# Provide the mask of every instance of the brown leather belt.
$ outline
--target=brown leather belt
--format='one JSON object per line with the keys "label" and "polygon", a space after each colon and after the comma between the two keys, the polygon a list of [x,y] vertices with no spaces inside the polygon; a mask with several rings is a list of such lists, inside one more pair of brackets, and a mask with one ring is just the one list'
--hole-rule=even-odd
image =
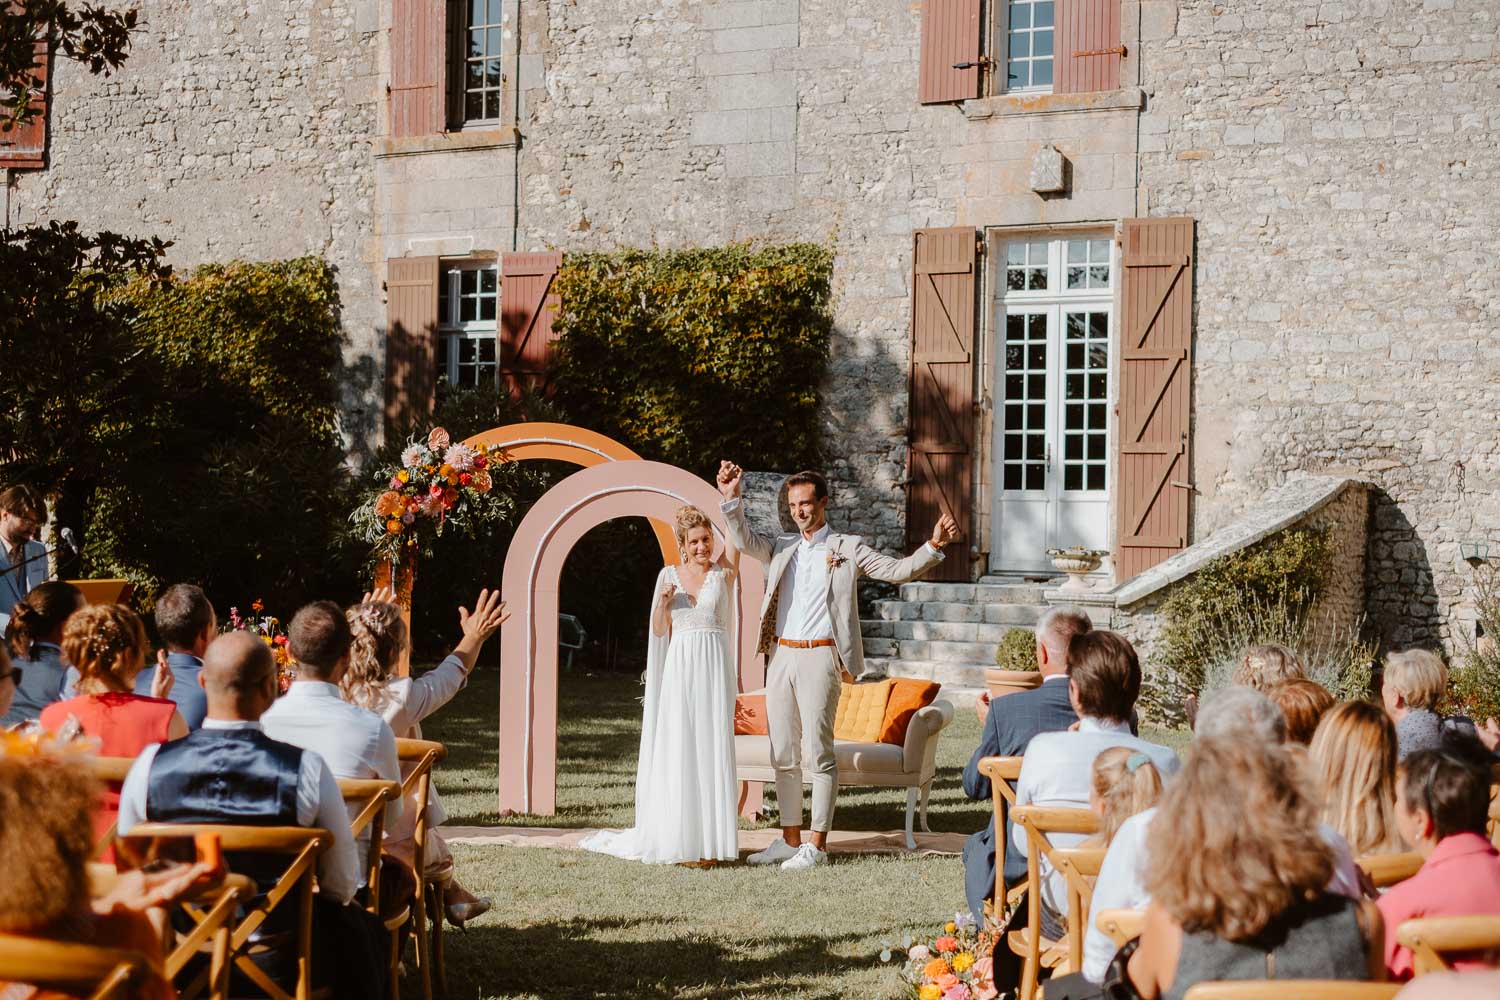
{"label": "brown leather belt", "polygon": [[836,646],[835,640],[831,639],[805,640],[797,640],[777,638],[778,644],[785,647],[799,649],[806,649],[826,647]]}

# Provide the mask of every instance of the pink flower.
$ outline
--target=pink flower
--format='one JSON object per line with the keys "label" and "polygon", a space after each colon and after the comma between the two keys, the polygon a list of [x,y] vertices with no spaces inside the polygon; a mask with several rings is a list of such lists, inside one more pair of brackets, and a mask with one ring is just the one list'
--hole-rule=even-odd
{"label": "pink flower", "polygon": [[451,442],[449,434],[444,428],[436,427],[430,432],[428,440],[428,448],[434,452],[441,452],[448,448]]}
{"label": "pink flower", "polygon": [[913,946],[908,952],[908,959],[917,962],[925,962],[931,957],[931,953],[927,946],[919,944]]}
{"label": "pink flower", "polygon": [[946,990],[943,995],[943,1000],[971,1000],[971,993],[968,986],[960,982],[951,988]]}
{"label": "pink flower", "polygon": [[455,470],[462,472],[467,471],[473,467],[475,454],[473,450],[463,443],[457,443],[448,448],[444,454],[443,461]]}
{"label": "pink flower", "polygon": [[954,989],[963,985],[956,975],[950,971],[937,977],[935,981],[936,985],[944,991],[945,995]]}
{"label": "pink flower", "polygon": [[399,490],[402,488],[403,484],[399,478],[392,476],[390,480],[389,487],[394,490]]}
{"label": "pink flower", "polygon": [[999,991],[995,987],[993,971],[993,957],[987,956],[978,960],[972,968],[971,975],[973,983],[975,996],[974,1000],[996,1000]]}
{"label": "pink flower", "polygon": [[958,941],[952,936],[945,935],[936,939],[934,943],[935,949],[940,953],[950,953],[958,951]]}

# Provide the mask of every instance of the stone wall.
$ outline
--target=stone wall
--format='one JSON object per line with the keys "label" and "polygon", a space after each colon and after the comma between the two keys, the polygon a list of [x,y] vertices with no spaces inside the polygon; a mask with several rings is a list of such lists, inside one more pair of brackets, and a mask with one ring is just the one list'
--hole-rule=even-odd
{"label": "stone wall", "polygon": [[1234,4],[1176,0],[1155,6],[1178,9],[1175,34],[1141,50],[1149,107],[1141,122],[1141,196],[1150,215],[1188,214],[1198,219],[1194,442],[1197,538],[1229,522],[1268,488],[1301,471],[1356,476],[1374,483],[1367,608],[1386,645],[1450,643],[1473,611],[1458,542],[1500,531],[1500,339],[1500,251],[1492,235],[1500,225],[1500,102],[1500,12],[1490,0],[1358,0],[1312,4],[1263,0]]}

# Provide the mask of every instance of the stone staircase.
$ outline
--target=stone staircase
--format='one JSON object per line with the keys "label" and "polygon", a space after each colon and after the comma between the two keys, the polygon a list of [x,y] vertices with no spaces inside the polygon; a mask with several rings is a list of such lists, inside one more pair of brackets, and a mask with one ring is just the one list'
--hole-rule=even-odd
{"label": "stone staircase", "polygon": [[939,681],[943,686],[943,697],[960,706],[969,705],[985,688],[984,669],[993,666],[999,642],[1011,627],[1031,628],[1048,608],[1042,593],[1051,585],[983,577],[977,584],[912,582],[901,586],[898,598],[873,602],[872,617],[861,620],[867,668],[890,676],[915,677]]}

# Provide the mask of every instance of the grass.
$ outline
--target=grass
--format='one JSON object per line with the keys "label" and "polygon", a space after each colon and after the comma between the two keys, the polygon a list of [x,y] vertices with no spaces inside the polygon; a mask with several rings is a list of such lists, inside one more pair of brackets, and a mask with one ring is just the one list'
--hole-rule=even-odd
{"label": "grass", "polygon": [[[740,866],[706,871],[636,864],[583,852],[550,849],[454,845],[459,878],[474,892],[494,896],[496,907],[461,934],[447,935],[450,995],[455,1000],[579,997],[706,998],[877,998],[902,996],[895,972],[877,959],[883,942],[930,933],[964,906],[962,862],[957,857],[842,856],[829,866],[795,876]],[[496,734],[498,671],[478,670],[467,688],[423,729],[451,751],[437,778],[451,825],[630,826],[640,710],[634,677],[565,673],[560,692],[558,815],[499,818],[496,812]],[[988,821],[988,804],[968,801],[958,777],[981,733],[974,713],[962,709],[942,736],[929,814],[933,830],[972,832]],[[892,830],[905,822],[902,790],[845,789],[840,794],[835,826],[842,829]],[[416,995],[415,981],[406,982],[405,995]]]}

